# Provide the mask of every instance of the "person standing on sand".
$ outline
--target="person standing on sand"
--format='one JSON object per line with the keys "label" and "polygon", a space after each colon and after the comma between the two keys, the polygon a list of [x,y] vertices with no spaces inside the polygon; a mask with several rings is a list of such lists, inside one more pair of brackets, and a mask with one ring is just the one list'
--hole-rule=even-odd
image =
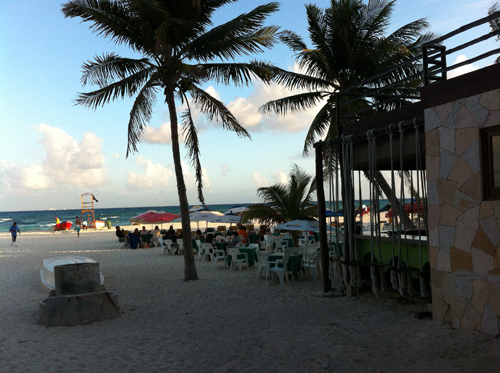
{"label": "person standing on sand", "polygon": [[80,235],[81,225],[81,221],[79,217],[77,216],[76,215],[75,225],[77,233],[77,237],[81,236]]}
{"label": "person standing on sand", "polygon": [[16,241],[18,232],[19,234],[21,233],[18,227],[16,222],[14,222],[12,226],[11,226],[9,230],[11,233],[12,237],[12,241],[11,246],[13,246],[17,247]]}

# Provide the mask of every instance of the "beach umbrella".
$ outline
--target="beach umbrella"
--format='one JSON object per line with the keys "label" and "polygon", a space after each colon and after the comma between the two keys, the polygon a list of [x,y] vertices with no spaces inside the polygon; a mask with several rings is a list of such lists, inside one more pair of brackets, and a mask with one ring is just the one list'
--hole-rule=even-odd
{"label": "beach umbrella", "polygon": [[[286,230],[305,231],[309,232],[314,231],[319,231],[319,222],[314,220],[299,219],[295,220],[289,222],[280,224],[275,227],[275,229]],[[328,225],[325,226],[327,231],[331,230],[335,230],[335,228]]]}
{"label": "beach umbrella", "polygon": [[246,206],[235,206],[231,208],[224,212],[225,215],[230,214],[237,214],[245,212],[249,208]]}
{"label": "beach umbrella", "polygon": [[196,221],[199,229],[199,221],[206,221],[207,223],[207,228],[208,226],[208,222],[215,222],[215,220],[219,218],[224,215],[223,214],[217,211],[203,210],[205,211],[195,211],[190,213],[190,220],[192,221]]}
{"label": "beach umbrella", "polygon": [[132,223],[145,224],[161,224],[164,222],[169,222],[173,220],[178,217],[178,215],[163,211],[149,210],[144,213],[130,219],[128,220]]}
{"label": "beach umbrella", "polygon": [[[424,210],[424,206],[421,202],[420,204],[415,202],[411,203],[409,203],[405,204],[404,209],[405,209],[405,213],[409,214],[414,213],[422,213]],[[389,212],[385,214],[385,217],[393,217],[393,211],[389,211]]]}
{"label": "beach umbrella", "polygon": [[412,202],[414,203],[409,203],[405,204],[405,212],[408,213],[415,213],[422,212],[424,211],[424,207],[422,203]]}
{"label": "beach umbrella", "polygon": [[205,206],[198,205],[194,206],[189,210],[190,212],[201,211],[208,211],[208,208]]}
{"label": "beach umbrella", "polygon": [[326,217],[344,216],[342,212],[336,212],[332,210],[328,209],[326,211]]}
{"label": "beach umbrella", "polygon": [[233,214],[224,214],[224,215],[214,220],[213,222],[218,223],[238,223],[241,221],[241,217],[237,215]]}

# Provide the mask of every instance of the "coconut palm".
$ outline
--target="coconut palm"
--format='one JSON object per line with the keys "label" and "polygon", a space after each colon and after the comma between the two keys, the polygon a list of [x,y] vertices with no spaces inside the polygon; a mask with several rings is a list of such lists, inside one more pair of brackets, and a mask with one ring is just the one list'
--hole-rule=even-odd
{"label": "coconut palm", "polygon": [[[251,220],[258,220],[260,224],[274,225],[298,219],[308,219],[317,216],[317,207],[313,203],[313,197],[316,190],[316,185],[315,178],[308,174],[297,165],[293,165],[289,175],[290,182],[286,185],[281,183],[266,187],[259,188],[257,192],[258,197],[262,199],[262,203],[249,206],[247,211],[243,213],[242,221]],[[296,246],[297,242],[296,232],[292,232]]]}
{"label": "coconut palm", "polygon": [[260,52],[276,43],[277,26],[262,26],[267,16],[278,10],[278,4],[273,2],[259,6],[252,10],[216,27],[212,27],[211,18],[214,12],[225,4],[233,3],[238,0],[73,0],[63,4],[62,11],[66,17],[79,18],[91,24],[91,30],[120,44],[128,46],[143,58],[125,58],[112,53],[104,54],[84,64],[82,80],[84,85],[98,85],[98,90],[78,95],[77,104],[94,109],[118,98],[135,97],[129,118],[127,154],[137,152],[137,144],[146,125],[151,118],[156,95],[162,92],[169,111],[172,149],[182,221],[185,269],[184,277],[185,281],[198,278],[191,241],[188,200],[182,171],[179,147],[178,118],[176,100],[186,105],[187,109],[182,113],[181,118],[189,160],[195,169],[199,201],[204,204],[198,135],[192,116],[192,106],[200,109],[211,120],[221,121],[223,128],[234,132],[240,136],[250,138],[249,134],[221,101],[200,88],[209,81],[239,86],[249,84],[254,76],[267,82],[269,75],[268,65],[257,61],[245,63],[234,63],[234,58]]}
{"label": "coconut palm", "polygon": [[[323,10],[312,4],[306,6],[309,34],[313,47],[309,48],[300,36],[290,31],[283,31],[281,39],[292,50],[297,52],[296,60],[302,73],[296,73],[274,68],[275,81],[291,89],[300,89],[304,92],[268,102],[261,108],[263,112],[284,115],[320,106],[305,138],[304,153],[307,153],[318,138],[337,138],[336,113],[336,95],[340,92],[408,59],[420,53],[420,45],[433,37],[433,33],[422,33],[429,26],[423,18],[403,26],[388,35],[387,30],[394,5],[396,1],[370,0],[365,4],[360,0],[331,0],[330,7]],[[386,75],[360,87],[361,93],[371,88],[384,86],[403,76],[411,76],[421,66],[411,63],[406,69]],[[342,108],[342,110],[352,111],[367,107],[377,99],[361,99]],[[414,79],[399,87],[386,92],[399,93],[414,89],[421,83],[421,79]],[[393,102],[390,106],[382,107],[382,110],[409,103],[412,99],[403,99]],[[364,115],[374,114],[375,110],[367,110]]]}

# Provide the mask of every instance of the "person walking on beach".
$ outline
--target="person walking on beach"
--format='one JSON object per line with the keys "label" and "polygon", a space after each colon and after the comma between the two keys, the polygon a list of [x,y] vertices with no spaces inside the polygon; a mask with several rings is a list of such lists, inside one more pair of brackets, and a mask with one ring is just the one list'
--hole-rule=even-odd
{"label": "person walking on beach", "polygon": [[81,228],[81,221],[79,217],[77,215],[76,217],[75,224],[77,235],[77,237],[79,237]]}
{"label": "person walking on beach", "polygon": [[11,246],[13,246],[17,247],[16,241],[18,232],[19,234],[21,233],[18,227],[16,222],[14,222],[12,226],[11,226],[9,230],[11,233],[12,237],[12,241]]}

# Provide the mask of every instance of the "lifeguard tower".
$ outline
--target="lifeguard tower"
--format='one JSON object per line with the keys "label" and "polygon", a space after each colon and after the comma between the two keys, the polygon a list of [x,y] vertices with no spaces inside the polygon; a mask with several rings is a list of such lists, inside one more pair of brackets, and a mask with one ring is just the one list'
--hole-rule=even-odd
{"label": "lifeguard tower", "polygon": [[93,205],[94,199],[97,203],[97,201],[92,193],[83,193],[81,196],[81,204],[82,208],[81,213],[81,217],[82,221],[86,220],[87,222],[87,228],[91,228],[96,229],[96,226],[94,214],[94,203]]}

